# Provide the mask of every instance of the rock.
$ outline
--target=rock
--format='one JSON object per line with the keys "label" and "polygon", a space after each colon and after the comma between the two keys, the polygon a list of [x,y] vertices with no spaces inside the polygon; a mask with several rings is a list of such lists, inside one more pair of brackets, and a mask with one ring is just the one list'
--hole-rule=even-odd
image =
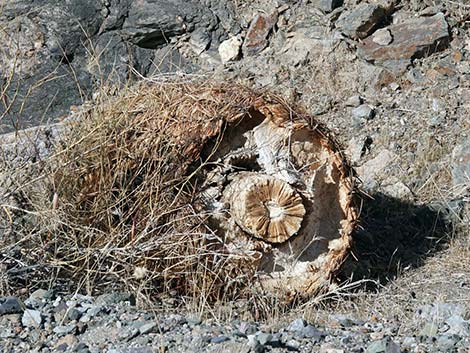
{"label": "rock", "polygon": [[241,322],[238,326],[237,328],[239,332],[243,335],[251,335],[255,333],[256,333],[257,329],[256,325],[246,322]]}
{"label": "rock", "polygon": [[452,169],[452,183],[454,187],[454,194],[460,196],[458,195],[463,195],[470,190],[470,141],[468,140],[459,145],[455,146],[452,152],[452,163],[451,161]]}
{"label": "rock", "polygon": [[82,315],[82,312],[79,310],[75,308],[70,308],[67,312],[66,319],[69,321],[75,321],[79,320]]}
{"label": "rock", "polygon": [[426,337],[434,337],[437,335],[438,329],[438,325],[434,322],[427,322],[424,326],[419,333],[419,336]]}
{"label": "rock", "polygon": [[363,322],[351,317],[347,315],[344,315],[339,314],[335,315],[331,315],[330,319],[336,324],[340,325],[342,327],[348,328],[354,326],[361,325],[364,323]]}
{"label": "rock", "polygon": [[135,305],[135,299],[131,294],[122,292],[111,292],[113,293],[109,293],[103,294],[101,295],[96,298],[95,303],[97,306],[104,305],[102,306],[117,304],[123,302],[128,302],[132,305]]}
{"label": "rock", "polygon": [[393,184],[388,185],[384,186],[383,190],[384,190],[385,194],[397,199],[407,199],[411,197],[412,193],[410,189],[402,182],[398,181]]}
{"label": "rock", "polygon": [[367,61],[375,63],[383,63],[389,61],[395,61],[406,60],[428,56],[447,47],[449,43],[449,30],[448,25],[443,14],[439,13],[431,17],[426,17],[409,20],[405,22],[388,26],[383,31],[388,30],[393,41],[385,46],[374,41],[374,36],[364,39],[364,41],[358,45],[358,54]]}
{"label": "rock", "polygon": [[77,326],[75,324],[72,324],[68,325],[60,325],[53,328],[53,332],[59,335],[71,334],[72,333],[76,330]]}
{"label": "rock", "polygon": [[356,39],[362,39],[368,36],[379,24],[385,18],[385,11],[381,6],[374,4],[361,3],[350,11],[343,12],[338,19],[335,24],[338,29],[349,37]]}
{"label": "rock", "polygon": [[222,61],[222,63],[226,63],[232,61],[234,61],[238,59],[240,55],[240,50],[242,43],[241,39],[237,36],[236,36],[222,42],[219,46],[218,51]]}
{"label": "rock", "polygon": [[383,150],[374,158],[365,163],[361,166],[356,169],[361,180],[362,180],[364,187],[371,189],[376,186],[376,179],[385,172],[386,168],[390,166],[393,161],[396,157],[395,154],[387,150]]}
{"label": "rock", "polygon": [[470,337],[470,322],[466,320],[464,320],[461,316],[457,315],[453,315],[444,322],[449,326],[449,328],[446,332],[447,335],[455,335],[463,337]]}
{"label": "rock", "polygon": [[302,338],[306,338],[310,339],[314,343],[318,342],[324,338],[325,334],[321,331],[311,325],[307,325],[300,331],[300,335]]}
{"label": "rock", "polygon": [[249,335],[247,336],[248,340],[248,345],[253,353],[261,353],[265,351],[265,347],[259,342],[255,335]]}
{"label": "rock", "polygon": [[206,29],[202,28],[197,28],[191,35],[189,41],[189,43],[196,55],[200,55],[201,54],[206,50],[207,50],[210,45],[211,41],[211,37],[209,32]]}
{"label": "rock", "polygon": [[289,35],[281,51],[281,55],[280,59],[285,63],[292,66],[298,66],[306,64],[310,59],[314,59],[322,55],[326,52],[329,52],[337,41],[333,39],[324,39],[312,38],[310,34],[299,31],[289,33]]}
{"label": "rock", "polygon": [[358,119],[362,119],[369,120],[375,117],[375,111],[373,107],[372,107],[367,104],[363,104],[351,110],[351,112],[354,118]]}
{"label": "rock", "polygon": [[385,29],[380,29],[374,32],[372,36],[372,41],[377,44],[383,46],[389,45],[393,40],[393,38],[389,29],[383,28]]}
{"label": "rock", "polygon": [[219,335],[219,336],[212,337],[210,342],[215,344],[219,344],[225,342],[229,340],[229,337],[223,335]]}
{"label": "rock", "polygon": [[286,341],[285,345],[288,350],[291,350],[298,351],[301,346],[301,343],[298,341],[294,339],[293,339]]}
{"label": "rock", "polygon": [[439,335],[436,339],[435,343],[439,350],[443,352],[450,352],[455,351],[456,344],[462,339],[458,336],[454,335],[449,335],[445,334],[447,335]]}
{"label": "rock", "polygon": [[384,339],[377,341],[372,342],[367,348],[365,353],[400,353],[400,347],[393,341],[389,338],[384,338]]}
{"label": "rock", "polygon": [[24,327],[36,328],[40,327],[40,326],[42,322],[42,316],[40,311],[30,309],[26,309],[24,312],[21,320]]}
{"label": "rock", "polygon": [[265,48],[268,44],[268,37],[271,32],[273,27],[277,20],[277,13],[271,15],[263,14],[257,14],[251,22],[246,35],[243,45],[243,54],[246,56],[252,56],[257,54]]}
{"label": "rock", "polygon": [[343,0],[313,0],[313,5],[319,9],[327,13],[331,12],[335,9],[343,5]]}
{"label": "rock", "polygon": [[23,306],[19,299],[18,298],[13,296],[8,296],[10,297],[4,297],[0,298],[0,315],[12,314],[19,313],[23,313]]}
{"label": "rock", "polygon": [[131,1],[128,12],[120,32],[124,38],[141,47],[154,49],[162,46],[166,44],[170,38],[194,30],[196,23],[199,28],[208,28],[215,25],[217,22],[215,15],[211,12],[209,8],[200,5],[198,1],[186,0],[158,1],[152,0],[143,0],[139,1]]}
{"label": "rock", "polygon": [[293,321],[287,326],[287,330],[290,331],[295,332],[299,332],[303,330],[307,325],[306,321],[303,319],[297,319]]}
{"label": "rock", "polygon": [[400,89],[400,85],[398,83],[394,82],[391,82],[389,86],[392,91],[398,91]]}
{"label": "rock", "polygon": [[359,95],[355,95],[348,98],[345,103],[346,106],[357,107],[362,104],[363,100]]}
{"label": "rock", "polygon": [[262,332],[255,336],[260,344],[264,346],[265,345],[271,342],[272,338],[273,338],[272,334],[264,333]]}
{"label": "rock", "polygon": [[149,322],[139,327],[139,330],[140,334],[146,334],[152,332],[153,332],[154,328],[156,327],[156,323],[154,322]]}

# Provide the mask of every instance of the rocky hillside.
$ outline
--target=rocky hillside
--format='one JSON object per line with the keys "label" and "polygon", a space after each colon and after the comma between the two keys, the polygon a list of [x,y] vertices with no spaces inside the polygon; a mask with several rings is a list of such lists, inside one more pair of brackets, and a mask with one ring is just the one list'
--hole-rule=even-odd
{"label": "rocky hillside", "polygon": [[[28,279],[35,277],[36,266],[22,262],[21,249],[0,252],[0,318],[0,351],[11,352],[199,352],[287,352],[467,352],[470,345],[470,205],[470,3],[464,0],[261,0],[91,0],[59,2],[51,0],[0,0],[0,72],[1,76],[0,131],[1,158],[35,162],[48,152],[58,129],[54,124],[97,102],[104,95],[112,95],[140,80],[176,76],[233,82],[276,93],[303,107],[336,134],[356,172],[361,191],[361,222],[354,236],[353,251],[339,274],[340,283],[334,292],[290,309],[263,301],[224,303],[212,308],[205,303],[170,295],[150,304],[111,286],[108,293],[88,297],[82,283],[66,292],[52,281],[43,281],[40,289]],[[10,243],[12,212],[2,211],[22,202],[12,199],[10,171],[0,171],[0,235],[2,247]],[[33,147],[17,141],[37,141]],[[24,134],[19,130],[40,126]]]}

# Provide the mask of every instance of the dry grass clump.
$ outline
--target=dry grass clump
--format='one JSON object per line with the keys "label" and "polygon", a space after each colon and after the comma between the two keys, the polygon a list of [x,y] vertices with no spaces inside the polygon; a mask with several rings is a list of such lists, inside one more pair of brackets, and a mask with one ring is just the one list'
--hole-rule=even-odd
{"label": "dry grass clump", "polygon": [[246,282],[253,272],[225,250],[223,241],[205,226],[203,213],[194,211],[191,205],[197,181],[193,177],[204,164],[200,154],[203,147],[210,139],[219,134],[226,122],[234,122],[247,114],[254,96],[244,88],[204,83],[146,82],[125,90],[118,97],[103,97],[101,102],[68,125],[55,154],[47,159],[46,192],[26,204],[37,225],[28,230],[31,241],[20,246],[30,254],[26,258],[45,265],[54,276],[71,279],[89,292],[116,285],[140,293],[159,293],[173,291],[200,296],[205,295],[219,298],[224,295],[236,296],[239,284]]}

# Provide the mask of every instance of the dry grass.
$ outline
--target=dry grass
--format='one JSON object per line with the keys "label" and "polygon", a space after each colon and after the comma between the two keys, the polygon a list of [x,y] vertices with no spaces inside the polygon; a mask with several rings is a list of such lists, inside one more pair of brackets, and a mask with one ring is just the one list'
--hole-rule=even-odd
{"label": "dry grass", "polygon": [[[6,265],[8,271],[20,271],[35,263],[42,269],[43,276],[32,275],[29,280],[41,283],[21,283],[28,286],[41,286],[51,276],[58,282],[68,279],[90,293],[111,287],[126,288],[142,298],[150,299],[152,294],[174,291],[206,301],[224,297],[236,297],[241,284],[247,283],[252,273],[251,268],[227,252],[222,241],[204,225],[204,215],[194,210],[191,205],[197,180],[194,176],[204,163],[200,156],[202,148],[212,137],[218,134],[226,121],[234,121],[247,114],[251,96],[246,89],[206,83],[184,83],[163,79],[158,83],[146,82],[125,90],[119,97],[102,96],[100,102],[69,124],[54,155],[42,161],[40,170],[30,164],[18,174],[15,195],[28,195],[18,206],[3,205],[4,214],[22,216],[22,225],[15,224],[15,232],[22,235],[18,243],[4,238],[4,253],[8,254],[17,249],[21,252],[21,263],[16,260]],[[24,180],[33,174],[33,182]]]}

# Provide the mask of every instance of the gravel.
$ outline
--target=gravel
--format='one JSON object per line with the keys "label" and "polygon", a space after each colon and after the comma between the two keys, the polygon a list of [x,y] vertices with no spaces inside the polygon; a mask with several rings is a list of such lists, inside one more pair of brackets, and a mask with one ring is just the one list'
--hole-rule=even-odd
{"label": "gravel", "polygon": [[[102,305],[102,298],[76,295],[63,297],[48,296],[42,298],[43,306],[39,311],[27,307],[23,314],[4,314],[0,316],[1,333],[0,350],[11,353],[28,351],[37,352],[153,352],[157,351],[174,352],[218,352],[230,349],[243,352],[312,352],[335,352],[398,353],[406,350],[431,352],[448,351],[463,352],[470,344],[470,323],[466,318],[467,313],[464,306],[438,302],[420,307],[416,312],[412,321],[405,323],[398,319],[386,322],[377,322],[376,318],[366,321],[348,315],[336,314],[319,324],[300,317],[289,322],[280,321],[275,324],[261,326],[257,323],[235,319],[222,321],[211,319],[195,319],[193,314],[158,313],[141,309],[124,300]],[[54,310],[63,303],[72,304],[77,311],[86,313],[95,310],[97,301],[101,309],[85,324],[76,319],[65,325],[55,319]],[[131,298],[123,293],[113,293],[107,298]],[[32,295],[24,302],[34,302]]]}

